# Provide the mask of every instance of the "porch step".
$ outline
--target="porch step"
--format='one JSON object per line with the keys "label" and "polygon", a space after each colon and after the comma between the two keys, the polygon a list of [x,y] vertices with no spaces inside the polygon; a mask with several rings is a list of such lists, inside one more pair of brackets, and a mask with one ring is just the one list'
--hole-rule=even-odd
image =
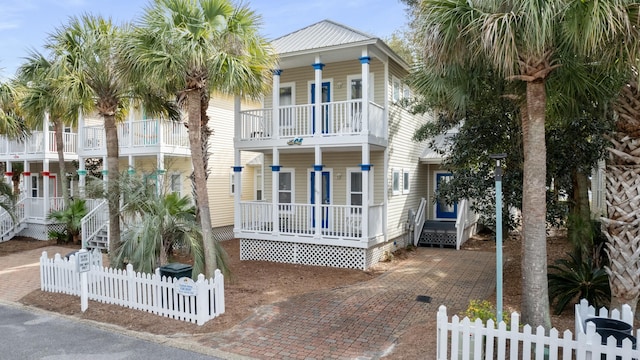
{"label": "porch step", "polygon": [[87,242],[87,248],[92,249],[108,250],[108,237],[106,229],[103,229],[98,232],[94,237]]}
{"label": "porch step", "polygon": [[418,242],[418,246],[428,246],[451,247],[456,248],[456,239],[457,235],[454,221],[435,221],[431,220],[425,222],[421,235]]}

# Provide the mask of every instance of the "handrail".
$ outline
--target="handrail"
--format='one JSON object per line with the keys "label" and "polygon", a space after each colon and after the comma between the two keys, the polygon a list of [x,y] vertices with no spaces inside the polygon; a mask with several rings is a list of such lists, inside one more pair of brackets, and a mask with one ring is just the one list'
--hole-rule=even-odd
{"label": "handrail", "polygon": [[108,229],[109,222],[107,208],[107,200],[103,200],[97,204],[95,208],[93,209],[82,218],[81,222],[82,244],[83,248],[86,248],[87,243],[92,239],[102,230],[106,227]]}
{"label": "handrail", "polygon": [[4,237],[12,232],[14,232],[18,227],[25,219],[24,202],[24,198],[18,201],[15,205],[15,217],[4,208],[0,208],[0,242],[2,242]]}
{"label": "handrail", "polygon": [[413,245],[417,247],[425,222],[426,203],[427,203],[425,198],[421,198],[420,204],[415,217],[414,224]]}
{"label": "handrail", "polygon": [[459,250],[462,243],[462,239],[466,226],[468,214],[467,203],[467,199],[462,199],[459,205],[457,218],[456,223],[456,249]]}

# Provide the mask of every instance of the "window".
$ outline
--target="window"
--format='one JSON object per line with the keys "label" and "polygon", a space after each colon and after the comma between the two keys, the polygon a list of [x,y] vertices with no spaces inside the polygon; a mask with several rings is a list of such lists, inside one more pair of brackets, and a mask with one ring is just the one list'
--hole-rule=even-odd
{"label": "window", "polygon": [[234,195],[235,193],[235,172],[231,172],[230,175],[230,195]]}
{"label": "window", "polygon": [[278,189],[278,202],[282,204],[289,204],[293,203],[294,199],[294,169],[288,170],[282,170],[279,172]]}
{"label": "window", "polygon": [[397,169],[393,169],[392,176],[392,193],[393,195],[397,195],[401,194],[400,181],[400,170]]}
{"label": "window", "polygon": [[363,205],[363,193],[362,180],[363,176],[361,171],[350,171],[349,174],[348,205],[355,205],[359,206]]}
{"label": "window", "polygon": [[181,197],[182,184],[181,181],[181,174],[179,173],[172,173],[170,177],[170,192],[172,193],[176,193]]}
{"label": "window", "polygon": [[407,169],[403,169],[403,173],[402,180],[403,183],[402,188],[402,194],[408,194],[409,192],[410,187],[409,170]]}
{"label": "window", "polygon": [[393,76],[392,81],[392,101],[395,103],[401,100],[401,83],[399,79]]}
{"label": "window", "polygon": [[263,171],[262,167],[256,167],[254,173],[255,198],[255,200],[259,201],[263,200]]}
{"label": "window", "polygon": [[279,90],[280,122],[280,127],[285,128],[292,128],[294,125],[294,109],[290,106],[295,104],[295,88],[294,83],[286,83],[281,85]]}

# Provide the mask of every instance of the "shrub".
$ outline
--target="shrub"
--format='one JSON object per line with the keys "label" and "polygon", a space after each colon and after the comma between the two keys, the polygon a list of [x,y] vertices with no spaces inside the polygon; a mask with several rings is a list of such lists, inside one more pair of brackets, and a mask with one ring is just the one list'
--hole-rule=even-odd
{"label": "shrub", "polygon": [[[481,319],[484,324],[490,319],[496,322],[497,315],[496,313],[496,309],[492,303],[486,300],[471,300],[467,309],[463,315],[467,317],[473,322],[477,319]],[[503,312],[503,320],[509,327],[509,316]]]}

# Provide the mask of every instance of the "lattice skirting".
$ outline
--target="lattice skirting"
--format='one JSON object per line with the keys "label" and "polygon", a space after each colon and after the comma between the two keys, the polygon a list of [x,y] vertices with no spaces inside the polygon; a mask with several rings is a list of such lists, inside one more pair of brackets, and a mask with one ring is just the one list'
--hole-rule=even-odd
{"label": "lattice skirting", "polygon": [[47,224],[27,223],[24,228],[17,235],[27,237],[33,238],[39,240],[48,240],[48,232],[52,230],[59,231],[63,231],[65,228],[64,224]]}
{"label": "lattice skirting", "polygon": [[422,244],[436,245],[445,246],[456,246],[456,232],[447,232],[440,230],[435,230],[425,229],[423,232],[421,241],[419,242]]}
{"label": "lattice skirting", "polygon": [[213,236],[216,241],[224,241],[233,239],[234,237],[233,225],[228,225],[230,226],[217,227],[212,229],[213,231]]}
{"label": "lattice skirting", "polygon": [[367,270],[386,256],[386,253],[391,253],[398,248],[397,242],[391,241],[367,249],[315,244],[294,243],[249,239],[240,239],[240,254],[241,260],[256,260],[298,264]]}

